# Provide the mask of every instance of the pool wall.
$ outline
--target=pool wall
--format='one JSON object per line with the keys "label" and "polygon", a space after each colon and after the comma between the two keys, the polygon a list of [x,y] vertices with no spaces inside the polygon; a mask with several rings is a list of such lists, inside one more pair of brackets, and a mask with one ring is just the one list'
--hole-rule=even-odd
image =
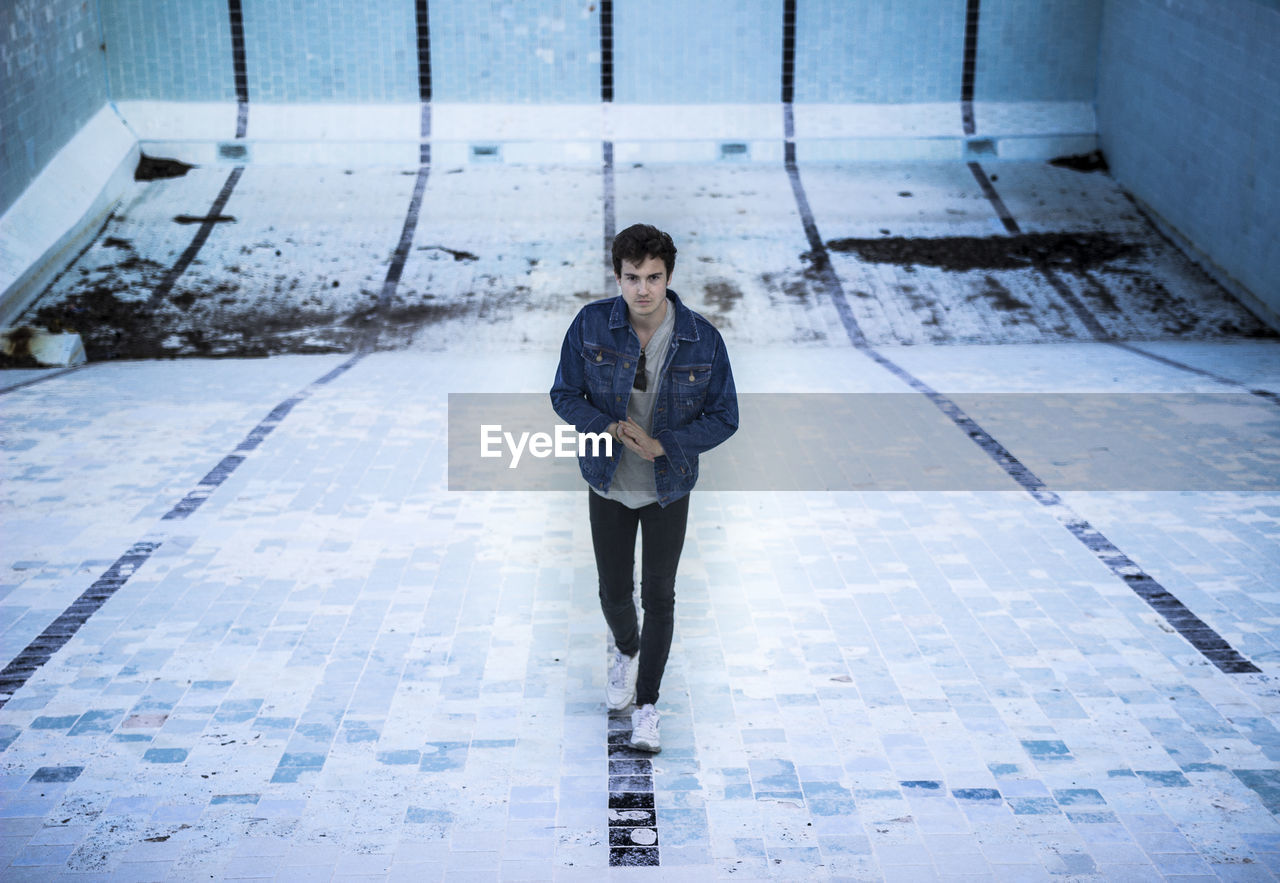
{"label": "pool wall", "polygon": [[1235,280],[1234,290],[1249,292],[1280,312],[1280,0],[1109,0],[1105,6],[1099,57],[1099,87],[1096,101],[1100,140],[1114,176],[1157,214],[1177,237]]}

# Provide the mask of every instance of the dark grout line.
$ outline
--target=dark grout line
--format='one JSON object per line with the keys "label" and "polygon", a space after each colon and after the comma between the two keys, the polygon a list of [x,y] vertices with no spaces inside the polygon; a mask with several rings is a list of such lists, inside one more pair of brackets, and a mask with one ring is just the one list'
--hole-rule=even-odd
{"label": "dark grout line", "polygon": [[[794,143],[789,137],[786,146],[786,166],[811,251],[809,257],[836,308],[851,345],[928,399],[1033,498],[1052,512],[1069,532],[1162,617],[1197,650],[1224,673],[1255,673],[1261,670],[1232,647],[1092,525],[1076,513],[1036,475],[949,398],[941,394],[870,346],[851,313],[845,293],[819,234],[796,166]],[[976,162],[969,166],[992,201],[1010,233],[1018,231],[1017,224]],[[1047,267],[1038,268],[1048,276]]]}
{"label": "dark grout line", "polygon": [[1049,509],[1072,535],[1157,612],[1185,639],[1224,673],[1257,673],[1260,669],[1236,651],[1220,636],[1085,519],[1077,514],[1035,474],[961,409],[958,405],[876,351],[865,347],[864,352],[884,368],[924,395],[1013,479],[1039,503]]}
{"label": "dark grout line", "polygon": [[601,0],[600,6],[601,14],[600,40],[601,54],[601,102],[606,103],[612,103],[614,95],[613,36],[613,5],[612,0]]}
{"label": "dark grout line", "polygon": [[[819,234],[800,176],[795,157],[795,143],[789,137],[785,144],[785,165],[810,249],[807,255],[811,266],[826,289],[834,304],[849,338],[856,347],[863,348],[868,345],[849,304],[841,283],[831,263],[829,254]],[[786,105],[784,111],[787,128],[793,130],[793,119],[790,105]]]}
{"label": "dark grout line", "polygon": [[608,296],[616,284],[612,260],[612,242],[616,234],[615,183],[613,153],[614,144],[610,141],[604,141],[602,145],[603,211],[603,230],[604,262],[606,266],[604,296]]}
{"label": "dark grout line", "polygon": [[964,43],[961,95],[963,131],[965,135],[975,135],[976,128],[973,111],[973,102],[975,89],[977,44],[978,38],[980,14],[980,0],[967,0]]}
{"label": "dark grout line", "polygon": [[781,102],[785,105],[791,105],[794,100],[794,81],[796,34],[796,0],[784,0],[784,10],[781,85]]}
{"label": "dark grout line", "polygon": [[[973,135],[976,131],[973,109],[976,75],[976,61],[980,16],[980,0],[967,0],[962,81],[962,120],[965,135]],[[1112,337],[1088,308],[1052,268],[1040,263],[1036,268],[1072,311],[1096,340],[1108,340]],[[971,161],[967,164],[984,195],[991,204],[1008,234],[1015,235],[1021,233],[1019,225],[1005,204],[980,163]]]}
{"label": "dark grout line", "polygon": [[1110,341],[1111,345],[1126,351],[1165,365],[1190,373],[1210,379],[1221,384],[1245,390],[1252,395],[1262,398],[1274,404],[1280,405],[1280,394],[1272,391],[1258,388],[1252,388],[1247,384],[1182,362],[1177,360],[1149,352],[1127,341]]}
{"label": "dark grout line", "polygon": [[275,406],[264,419],[251,429],[231,454],[226,455],[198,484],[163,516],[161,521],[183,520],[197,510],[203,503],[244,461],[248,453],[256,449],[267,436],[286,418],[296,405],[308,397],[319,387],[326,385],[347,371],[363,358],[364,353],[358,353],[311,383],[294,395]]}
{"label": "dark grout line", "polygon": [[1020,228],[982,167],[978,162],[968,162],[967,165],[982,191],[984,195],[991,204],[1007,232],[1015,235],[1021,233]]}
{"label": "dark grout line", "polygon": [[245,170],[245,166],[239,165],[232,170],[222,188],[189,245],[165,274],[150,295],[152,302],[163,300],[169,293],[176,282],[194,260],[209,237],[217,221]]}
{"label": "dark grout line", "polygon": [[[387,313],[392,305],[409,253],[418,222],[430,170],[429,155],[429,144],[424,141],[422,148],[428,161],[420,164],[416,177],[414,189],[402,228],[401,234],[371,318],[371,323],[361,336],[356,353],[361,357],[374,350]],[[430,124],[425,121],[425,113],[428,106],[424,106],[424,126]]]}
{"label": "dark grout line", "polygon": [[48,369],[48,373],[41,376],[0,388],[0,395],[16,391],[81,370],[92,363],[85,363],[60,369]]}
{"label": "dark grout line", "polygon": [[[603,140],[602,145],[603,216],[603,233],[604,261],[606,268],[603,297],[613,291],[616,281],[613,271],[612,252],[612,241],[616,233],[614,146],[612,140]],[[601,101],[606,104],[613,103],[613,17],[612,0],[601,0]]]}
{"label": "dark grout line", "polygon": [[1042,262],[1038,262],[1035,267],[1060,297],[1072,310],[1094,339],[1100,341],[1108,341],[1115,337],[1104,328],[1093,313],[1062,279],[1056,271]]}
{"label": "dark grout line", "polygon": [[374,350],[401,281],[418,223],[431,169],[431,66],[428,0],[416,0],[415,9],[419,73],[418,78],[420,97],[420,139],[419,162],[415,183],[400,235],[368,326],[361,335],[352,364]]}
{"label": "dark grout line", "polygon": [[419,101],[427,105],[432,99],[432,83],[428,0],[415,0],[415,10],[416,44],[418,56],[418,75]]}
{"label": "dark grout line", "polygon": [[[1052,268],[1042,261],[1033,265],[1096,340],[1110,340],[1113,336],[1102,325],[1091,311]],[[1013,236],[1022,232],[1016,220],[1011,213],[983,168],[978,162],[968,162],[968,167],[1007,232]]]}
{"label": "dark grout line", "polygon": [[228,11],[232,41],[232,48],[235,89],[237,100],[237,122],[236,139],[245,139],[247,132],[249,95],[248,91],[245,34],[241,0],[228,0]]}
{"label": "dark grout line", "polygon": [[609,712],[607,724],[609,807],[608,831],[609,863],[610,867],[660,867],[660,836],[657,819],[652,761],[650,754],[631,748],[629,743],[631,732],[629,711]]}
{"label": "dark grout line", "polygon": [[0,708],[4,707],[13,696],[30,678],[42,666],[76,634],[81,626],[111,598],[161,545],[161,541],[140,541],[118,559],[56,619],[0,672]]}

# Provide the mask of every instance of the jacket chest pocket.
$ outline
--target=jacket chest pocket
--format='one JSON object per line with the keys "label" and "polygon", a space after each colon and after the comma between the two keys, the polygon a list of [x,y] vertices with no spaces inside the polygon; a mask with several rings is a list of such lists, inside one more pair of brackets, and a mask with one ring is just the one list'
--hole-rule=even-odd
{"label": "jacket chest pocket", "polygon": [[683,423],[693,419],[702,411],[705,405],[710,384],[711,369],[709,365],[671,366],[669,375],[676,414],[679,421]]}
{"label": "jacket chest pocket", "polygon": [[615,372],[618,360],[617,354],[603,347],[588,344],[583,348],[584,373],[587,387],[592,394],[602,397],[609,395],[612,391]]}

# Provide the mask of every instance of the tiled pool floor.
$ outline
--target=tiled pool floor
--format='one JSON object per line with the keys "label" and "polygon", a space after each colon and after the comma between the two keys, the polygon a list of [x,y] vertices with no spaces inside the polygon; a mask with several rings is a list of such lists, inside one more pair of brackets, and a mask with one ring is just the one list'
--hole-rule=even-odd
{"label": "tiled pool floor", "polygon": [[[849,339],[818,270],[828,259],[842,281],[851,316],[868,342],[878,344],[1057,342],[1113,337],[1124,339],[1249,337],[1265,329],[1153,231],[1109,177],[1037,163],[991,165],[991,183],[1011,220],[1004,222],[966,164],[801,165],[798,176],[811,218],[799,206],[782,165],[724,163],[719,165],[626,165],[615,168],[478,165],[430,168],[394,295],[382,305],[382,347],[438,350],[455,345],[462,326],[475,346],[546,350],[559,344],[567,314],[605,293],[603,230],[645,221],[671,231],[680,250],[672,286],[739,345],[845,346]],[[245,355],[330,352],[351,346],[380,297],[415,189],[416,174],[395,169],[301,169],[251,166],[232,177],[226,168],[197,168],[181,178],[136,183],[98,239],[27,314],[81,330],[92,356]],[[169,274],[202,227],[207,238],[181,276]],[[805,223],[811,221],[828,257],[815,256]]]}
{"label": "tiled pool floor", "polygon": [[[663,689],[663,748],[648,770],[614,745],[603,698],[605,632],[595,598],[585,493],[457,493],[446,489],[448,392],[544,392],[573,310],[604,290],[603,235],[609,206],[619,228],[640,219],[670,228],[681,250],[672,287],[724,330],[740,392],[934,392],[957,452],[982,440],[953,426],[941,406],[981,392],[1234,392],[1268,415],[1280,390],[1280,347],[1146,226],[1107,178],[1039,165],[987,167],[1020,234],[1096,234],[1105,259],[1092,263],[1065,238],[990,243],[1010,233],[966,166],[801,167],[807,201],[840,292],[814,252],[786,170],[747,166],[616,168],[610,204],[596,169],[432,168],[399,286],[378,305],[416,178],[398,173],[247,169],[195,260],[160,301],[154,293],[197,229],[171,218],[205,215],[226,179],[225,169],[143,186],[42,305],[109,287],[150,310],[160,350],[197,352],[190,333],[208,321],[207,353],[298,336],[313,343],[267,357],[102,362],[0,395],[4,459],[0,643],[13,695],[0,710],[0,859],[7,879],[714,879],[1272,879],[1280,870],[1280,592],[1280,493],[1273,490],[1145,491],[1060,490],[1052,506],[1010,479],[1008,491],[695,492],[678,589],[676,640]],[[1226,670],[1190,642],[1181,614],[1141,596],[1142,573],[1255,670]],[[1053,466],[1033,436],[984,425],[1020,464]],[[351,310],[368,312],[378,342],[363,356],[321,351],[359,340]],[[873,240],[897,238],[936,264],[880,261]],[[1275,458],[1276,417],[1251,423],[1256,456]],[[1129,563],[1091,547],[1070,524],[1087,523]],[[295,325],[268,328],[245,317],[266,305]],[[1217,411],[1196,416],[1207,427],[1232,419]],[[963,270],[954,263],[977,253],[987,265]]]}

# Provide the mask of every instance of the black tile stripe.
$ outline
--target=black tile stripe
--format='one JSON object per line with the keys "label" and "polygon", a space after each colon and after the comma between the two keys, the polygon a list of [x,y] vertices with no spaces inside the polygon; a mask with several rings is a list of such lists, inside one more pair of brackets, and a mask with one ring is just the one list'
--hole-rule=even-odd
{"label": "black tile stripe", "polygon": [[0,709],[4,706],[32,675],[72,638],[83,624],[112,596],[161,545],[160,541],[144,541],[135,544],[117,560],[56,619],[0,672]]}
{"label": "black tile stripe", "polygon": [[1129,342],[1121,341],[1110,341],[1113,346],[1168,366],[1190,373],[1210,379],[1218,383],[1244,390],[1253,395],[1264,399],[1274,404],[1280,404],[1280,394],[1269,390],[1258,388],[1253,388],[1246,384],[1204,369],[1189,365],[1180,361],[1147,351]]}
{"label": "black tile stripe", "polygon": [[236,166],[229,175],[189,245],[164,275],[151,294],[152,301],[163,300],[170,292],[173,286],[194,260],[209,237],[216,223],[216,218],[220,216],[244,171],[244,166]]}
{"label": "black tile stripe", "polygon": [[[831,263],[828,251],[821,239],[801,180],[795,157],[795,143],[790,134],[785,144],[785,165],[810,249],[805,255],[811,267],[833,302],[848,336],[856,347],[866,347],[867,343],[853,314],[842,285]],[[784,112],[788,131],[793,128],[791,113]],[[787,105],[785,112],[791,110]]]}
{"label": "black tile stripe", "polygon": [[660,846],[654,792],[654,785],[651,755],[630,747],[631,719],[629,711],[610,712],[608,720],[609,796],[609,865],[617,867],[660,866]]}
{"label": "black tile stripe", "polygon": [[[123,555],[0,673],[0,709],[14,693],[76,633],[162,544],[162,537],[137,542]],[[362,358],[364,354],[357,354],[311,383],[300,392],[280,403],[257,425],[250,431],[233,452],[225,457],[180,501],[160,520],[167,521],[184,519],[197,509],[246,458],[241,452],[253,451],[271,431],[287,416],[294,406],[320,387],[342,375]]]}
{"label": "black tile stripe", "polygon": [[965,135],[973,135],[976,130],[973,112],[973,104],[976,74],[976,60],[980,13],[980,0],[967,0],[965,28],[961,97],[963,130]]}
{"label": "black tile stripe", "polygon": [[1236,651],[1212,629],[1112,543],[1109,539],[1073,510],[1035,474],[952,401],[873,349],[864,348],[863,352],[887,370],[924,395],[1030,495],[1049,510],[1067,530],[1140,597],[1165,618],[1170,625],[1219,669],[1227,673],[1251,673],[1261,671]]}
{"label": "black tile stripe", "polygon": [[1011,234],[1017,234],[1021,232],[1019,226],[980,164],[976,162],[968,162],[968,167],[983,193],[992,206],[1007,232]]}
{"label": "black tile stripe", "polygon": [[163,521],[182,520],[197,510],[203,503],[246,459],[246,454],[256,449],[261,443],[288,415],[296,405],[308,397],[319,388],[329,383],[347,371],[363,357],[364,353],[359,352],[294,395],[279,404],[260,422],[251,429],[233,452],[227,455],[198,482],[197,486],[189,492],[162,517]]}
{"label": "black tile stripe", "polygon": [[612,0],[601,0],[600,4],[601,12],[601,102],[606,103],[612,103],[614,95],[613,36],[613,7]]}
{"label": "black tile stripe", "polygon": [[612,261],[612,243],[616,233],[615,196],[615,181],[613,157],[613,143],[605,140],[602,145],[603,225],[603,237],[605,272],[605,297],[614,292],[617,284]]}
{"label": "black tile stripe", "polygon": [[[980,20],[980,0],[967,0],[966,8],[961,97],[963,130],[965,135],[973,135],[976,131],[973,104],[975,91],[977,50]],[[1095,339],[1104,340],[1112,337],[1088,308],[1052,268],[1041,265],[1036,267]],[[1007,232],[1014,234],[1020,232],[1018,225],[979,163],[971,161],[968,166],[987,199],[991,203]]]}
{"label": "black tile stripe", "polygon": [[[1093,313],[1062,279],[1052,267],[1040,262],[1033,265],[1077,317],[1095,340],[1107,340],[1113,337],[1101,324]],[[1019,226],[981,165],[976,162],[968,162],[968,167],[1008,233],[1017,234],[1021,232]]]}
{"label": "black tile stripe", "polygon": [[415,0],[416,43],[418,58],[418,82],[420,103],[429,103],[432,99],[432,84],[428,0]]}
{"label": "black tile stripe", "polygon": [[232,42],[234,80],[238,106],[236,139],[245,139],[247,130],[249,97],[248,90],[244,24],[241,0],[228,0],[228,8]]}
{"label": "black tile stripe", "polygon": [[[374,350],[381,325],[393,302],[413,240],[430,171],[429,160],[420,164],[415,181],[415,186],[402,228],[401,235],[385,278],[375,310],[376,320],[365,332],[358,346],[358,353],[365,354]],[[425,158],[429,159],[429,145],[424,141],[423,148]]]}
{"label": "black tile stripe", "polygon": [[1087,306],[1054,269],[1042,263],[1038,263],[1034,266],[1060,297],[1072,310],[1089,332],[1093,339],[1100,341],[1110,340],[1114,336],[1105,329]]}
{"label": "black tile stripe", "polygon": [[784,105],[792,105],[794,98],[795,42],[796,34],[796,0],[784,0],[784,15],[781,84],[781,100]]}
{"label": "black tile stripe", "polygon": [[357,359],[375,350],[380,331],[392,306],[412,246],[430,174],[431,160],[431,66],[428,0],[416,0],[415,7],[419,72],[418,76],[420,99],[420,141],[419,164],[414,187],[398,241],[385,277],[373,314],[373,320],[362,335],[357,346]]}
{"label": "black tile stripe", "polygon": [[79,370],[87,366],[82,364],[64,368],[57,370],[50,369],[46,374],[7,386],[0,387],[0,395],[12,392],[50,380]]}
{"label": "black tile stripe", "polygon": [[[604,292],[605,296],[615,291],[616,282],[612,261],[612,241],[616,234],[614,155],[614,143],[610,140],[603,140],[602,145],[603,226],[604,263],[606,267]],[[613,99],[613,10],[611,0],[601,0],[601,99],[603,103],[611,103]]]}
{"label": "black tile stripe", "polygon": [[[844,290],[831,265],[827,250],[818,233],[795,162],[794,142],[788,140],[786,147],[786,164],[799,211],[811,249],[809,257],[836,308],[851,344],[914,389],[923,394],[1012,478],[1039,502],[1048,508],[1061,523],[1106,566],[1164,618],[1172,627],[1224,673],[1255,673],[1261,670],[1238,652],[1090,524],[1072,510],[1032,472],[956,404],[868,345],[850,310]],[[1016,223],[1009,215],[1009,222],[1016,232]]]}
{"label": "black tile stripe", "polygon": [[[160,545],[162,540],[137,542],[0,673],[0,707],[75,634],[79,627],[109,599]],[[162,517],[162,521],[183,520],[197,510],[291,412],[295,406],[318,389],[341,376],[373,350],[381,322],[377,323],[364,335],[354,355],[272,409],[264,419],[189,492]],[[379,298],[379,318],[384,314],[399,283],[415,231],[429,173],[429,146],[430,126],[429,45],[425,0],[417,0],[420,77],[420,89],[425,73],[426,88],[421,117],[422,144],[419,171],[401,234]],[[163,297],[194,259],[213,228],[212,218],[220,215],[245,168],[239,165],[232,171],[191,244],[152,293],[152,297]],[[237,94],[241,104],[240,130],[237,136],[242,138],[247,104],[247,81],[244,75],[243,50],[243,29],[239,0],[229,0],[236,57]]]}

